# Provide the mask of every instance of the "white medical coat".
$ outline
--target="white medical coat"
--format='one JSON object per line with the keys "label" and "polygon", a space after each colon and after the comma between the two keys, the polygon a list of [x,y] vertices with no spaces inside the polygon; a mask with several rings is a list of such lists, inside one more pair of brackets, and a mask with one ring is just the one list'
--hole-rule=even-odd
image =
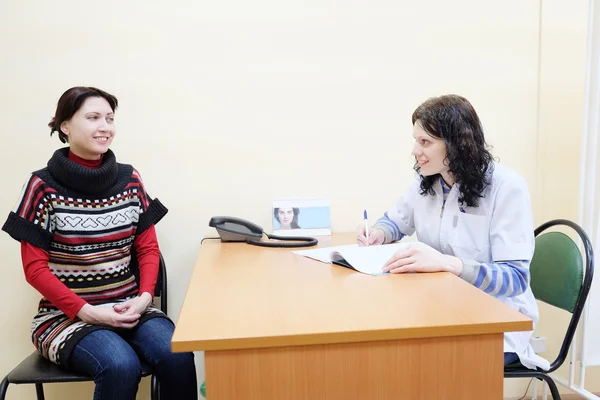
{"label": "white medical coat", "polygon": [[[474,260],[480,263],[490,263],[515,260],[530,261],[533,255],[535,243],[533,221],[529,194],[525,180],[513,171],[496,163],[490,184],[483,192],[484,197],[479,199],[477,207],[464,207],[462,212],[458,201],[460,184],[453,185],[443,208],[443,193],[440,181],[434,184],[435,195],[419,195],[419,178],[415,181],[393,209],[388,212],[388,218],[396,223],[402,233],[408,236],[416,232],[418,240],[434,248],[443,253],[467,260]],[[533,331],[523,332],[507,332],[504,336],[504,352],[513,352],[517,354],[522,364],[531,369],[538,367],[549,369],[549,362],[535,354],[529,342]],[[497,296],[499,300],[532,319],[535,328],[539,315],[537,304],[529,285],[524,293],[513,297]]]}

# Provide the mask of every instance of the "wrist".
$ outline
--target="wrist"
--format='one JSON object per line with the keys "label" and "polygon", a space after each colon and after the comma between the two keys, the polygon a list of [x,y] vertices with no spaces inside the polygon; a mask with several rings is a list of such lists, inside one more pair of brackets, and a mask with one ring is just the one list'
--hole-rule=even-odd
{"label": "wrist", "polygon": [[89,304],[85,301],[81,299],[80,301],[72,306],[67,308],[63,311],[71,320],[75,320],[77,318],[80,311],[86,304]]}
{"label": "wrist", "polygon": [[380,231],[383,237],[383,239],[382,244],[386,244],[392,241],[391,238],[392,235],[390,231],[388,231],[386,227],[382,225],[374,224],[371,228],[372,233],[376,231]]}
{"label": "wrist", "polygon": [[87,322],[93,320],[95,320],[94,315],[95,307],[87,303],[80,308],[81,309],[77,312],[76,316],[82,320],[82,321]]}
{"label": "wrist", "polygon": [[148,306],[152,303],[153,296],[148,292],[144,292],[139,295],[140,299],[141,297],[145,302],[147,307]]}
{"label": "wrist", "polygon": [[140,297],[149,298],[147,299],[152,299],[152,295],[149,292],[145,291],[143,292],[138,296]]}
{"label": "wrist", "polygon": [[453,256],[446,255],[445,258],[445,263],[446,271],[452,273],[457,276],[460,276],[463,270],[463,264],[461,259],[457,257]]}

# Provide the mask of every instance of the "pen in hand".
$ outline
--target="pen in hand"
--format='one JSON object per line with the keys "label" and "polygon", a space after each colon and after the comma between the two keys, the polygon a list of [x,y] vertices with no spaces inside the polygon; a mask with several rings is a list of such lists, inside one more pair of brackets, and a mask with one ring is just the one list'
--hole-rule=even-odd
{"label": "pen in hand", "polygon": [[368,211],[364,210],[364,217],[365,229],[366,243],[368,246],[369,242],[369,229],[367,216],[367,212]]}

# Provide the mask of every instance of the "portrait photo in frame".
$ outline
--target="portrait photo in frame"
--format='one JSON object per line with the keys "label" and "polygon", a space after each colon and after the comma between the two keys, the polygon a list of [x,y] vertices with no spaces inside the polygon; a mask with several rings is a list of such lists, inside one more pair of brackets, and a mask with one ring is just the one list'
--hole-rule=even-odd
{"label": "portrait photo in frame", "polygon": [[272,209],[273,231],[274,235],[287,236],[326,236],[331,235],[330,216],[330,208],[329,203],[326,199],[320,198],[282,198],[273,201]]}

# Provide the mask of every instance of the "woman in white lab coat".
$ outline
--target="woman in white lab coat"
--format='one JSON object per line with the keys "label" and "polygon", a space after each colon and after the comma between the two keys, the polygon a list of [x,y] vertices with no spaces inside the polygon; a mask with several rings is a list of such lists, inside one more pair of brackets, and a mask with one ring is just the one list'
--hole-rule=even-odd
{"label": "woman in white lab coat", "polygon": [[[368,239],[364,227],[359,228],[357,238],[359,245],[378,245],[399,240],[416,232],[419,241],[429,246],[413,246],[400,250],[386,263],[384,270],[392,273],[448,271],[490,294],[532,319],[535,325],[539,317],[537,305],[529,285],[529,266],[534,250],[534,230],[529,193],[524,179],[513,171],[495,162],[487,147],[481,123],[474,108],[465,98],[453,94],[429,99],[418,107],[412,115],[414,146],[412,153],[416,160],[414,168],[418,176],[398,202],[371,227]],[[506,333],[504,339],[504,365],[518,360],[528,368],[549,368],[549,363],[534,353],[528,342],[533,331]]]}

